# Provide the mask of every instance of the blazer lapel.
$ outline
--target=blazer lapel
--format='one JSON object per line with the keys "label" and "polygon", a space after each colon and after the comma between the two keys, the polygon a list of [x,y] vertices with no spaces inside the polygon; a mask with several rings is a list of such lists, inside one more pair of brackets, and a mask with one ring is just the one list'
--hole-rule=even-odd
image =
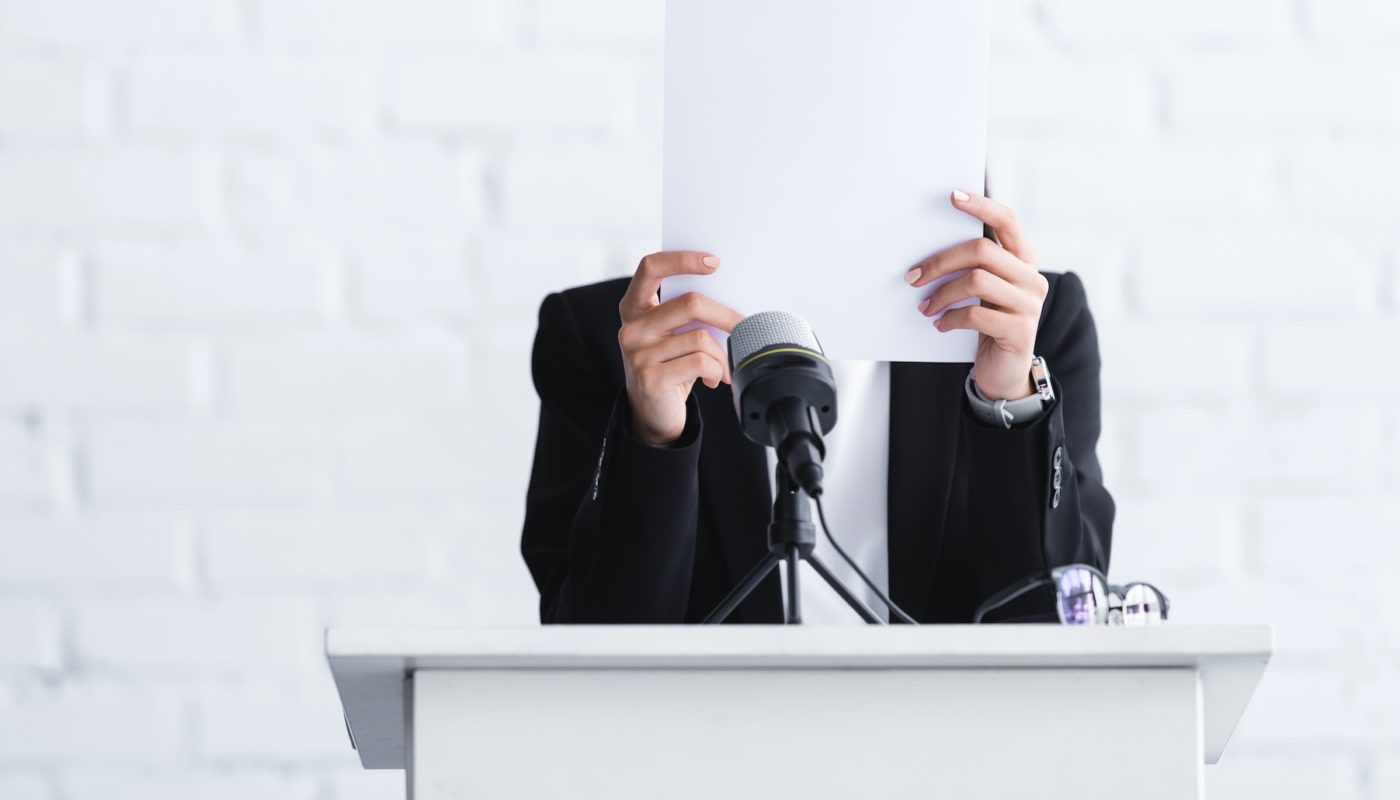
{"label": "blazer lapel", "polygon": [[[735,585],[768,553],[767,532],[772,502],[766,455],[763,447],[746,438],[739,427],[730,387],[724,383],[712,391],[697,384],[696,393],[704,425],[699,467],[703,505],[710,510],[722,550],[731,585]],[[764,581],[736,611],[735,617],[747,622],[783,622],[780,582],[775,571]]]}
{"label": "blazer lapel", "polygon": [[887,520],[891,599],[916,619],[924,619],[941,543],[957,448],[961,409],[944,407],[947,402],[960,403],[961,383],[969,366],[965,364],[895,363],[890,364],[890,434]]}

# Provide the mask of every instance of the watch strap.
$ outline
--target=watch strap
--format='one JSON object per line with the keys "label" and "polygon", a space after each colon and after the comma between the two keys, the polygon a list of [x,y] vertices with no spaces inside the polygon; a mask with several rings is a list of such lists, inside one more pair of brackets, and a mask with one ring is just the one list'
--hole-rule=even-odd
{"label": "watch strap", "polygon": [[1038,356],[1033,359],[1030,377],[1036,391],[1026,397],[1012,400],[1002,399],[993,401],[985,397],[976,385],[974,375],[970,370],[965,382],[965,387],[971,409],[976,417],[984,423],[1009,430],[1017,424],[1024,424],[1034,421],[1050,407],[1055,398],[1047,364],[1043,358]]}

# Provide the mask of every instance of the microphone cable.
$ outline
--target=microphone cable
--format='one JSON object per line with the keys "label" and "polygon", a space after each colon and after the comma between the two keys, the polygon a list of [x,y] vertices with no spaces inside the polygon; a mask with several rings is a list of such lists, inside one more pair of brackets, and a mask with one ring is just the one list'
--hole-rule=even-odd
{"label": "microphone cable", "polygon": [[915,620],[898,606],[872,581],[839,544],[833,535],[826,519],[821,495],[813,497],[824,534],[829,542],[843,560],[875,594],[888,609],[891,615],[900,621],[912,625],[919,625]]}

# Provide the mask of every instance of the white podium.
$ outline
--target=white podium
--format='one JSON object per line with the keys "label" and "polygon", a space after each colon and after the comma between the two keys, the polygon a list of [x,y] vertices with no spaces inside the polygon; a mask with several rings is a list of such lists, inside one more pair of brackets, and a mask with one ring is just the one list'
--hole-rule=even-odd
{"label": "white podium", "polygon": [[1202,795],[1203,764],[1217,762],[1271,655],[1272,633],[1265,627],[1082,628],[1020,625],[905,627],[549,627],[522,629],[329,630],[325,644],[353,743],[365,768],[406,769],[408,797],[418,800],[449,798],[765,798],[1076,798],[1190,798]]}

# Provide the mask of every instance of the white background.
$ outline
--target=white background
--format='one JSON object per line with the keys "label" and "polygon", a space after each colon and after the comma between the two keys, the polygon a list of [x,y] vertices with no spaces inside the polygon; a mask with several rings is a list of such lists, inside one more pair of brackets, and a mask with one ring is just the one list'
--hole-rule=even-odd
{"label": "white background", "polygon": [[[534,594],[516,551],[535,418],[526,356],[544,291],[625,272],[658,241],[661,19],[659,0],[124,0],[0,0],[0,799],[148,798],[393,798],[400,776],[357,771],[319,652],[321,627],[341,623],[519,623],[534,620]],[[1117,578],[1151,578],[1170,590],[1180,621],[1272,621],[1280,651],[1224,764],[1208,771],[1212,797],[1385,798],[1400,796],[1400,500],[1400,369],[1400,231],[1395,194],[1400,181],[1400,5],[1379,0],[1129,3],[1118,0],[997,1],[991,154],[994,192],[1019,209],[1047,268],[1078,269],[1088,284],[1106,358],[1105,469],[1120,508],[1113,559]],[[1131,735],[1132,719],[1076,736]]]}

